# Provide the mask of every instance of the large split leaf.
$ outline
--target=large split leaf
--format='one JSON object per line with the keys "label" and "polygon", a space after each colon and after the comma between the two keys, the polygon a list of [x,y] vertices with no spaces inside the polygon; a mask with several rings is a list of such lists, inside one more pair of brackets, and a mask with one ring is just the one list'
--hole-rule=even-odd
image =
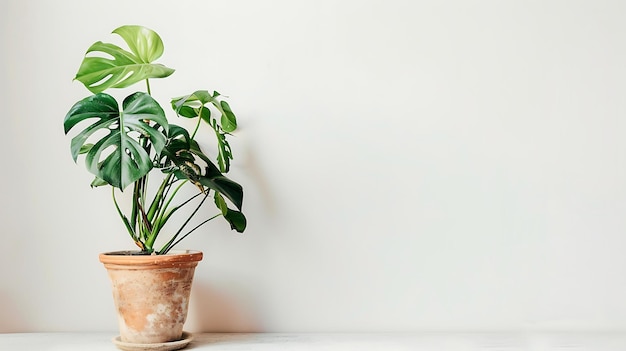
{"label": "large split leaf", "polygon": [[122,88],[127,87],[137,82],[150,78],[162,78],[171,75],[175,70],[163,65],[152,63],[163,54],[163,42],[156,32],[141,26],[122,26],[112,32],[122,37],[130,48],[130,52],[110,43],[96,42],[88,50],[74,79],[81,81],[92,93],[98,93],[110,88]]}
{"label": "large split leaf", "polygon": [[152,146],[152,150],[158,155],[165,146],[166,136],[158,129],[168,130],[168,123],[163,110],[157,102],[147,94],[138,92],[127,97],[122,104],[123,112],[119,111],[117,103],[113,97],[104,93],[99,93],[84,99],[75,104],[65,117],[64,127],[66,134],[80,122],[91,119],[97,119],[72,139],[71,144],[72,157],[76,160],[81,149],[96,132],[103,131],[108,132],[95,142],[86,154],[85,163],[90,172],[107,183],[122,190],[129,185],[149,172],[153,166],[151,158],[147,150],[140,142],[140,137],[148,139]]}

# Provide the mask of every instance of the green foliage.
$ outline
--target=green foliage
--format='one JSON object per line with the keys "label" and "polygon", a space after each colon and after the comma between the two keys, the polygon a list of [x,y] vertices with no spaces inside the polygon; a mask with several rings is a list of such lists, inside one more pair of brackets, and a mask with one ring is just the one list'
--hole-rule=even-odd
{"label": "green foliage", "polygon": [[[165,113],[158,102],[151,97],[148,78],[167,78],[175,70],[154,62],[163,55],[163,42],[156,32],[141,26],[123,26],[114,30],[127,44],[128,51],[110,43],[95,42],[88,50],[75,78],[94,94],[77,102],[65,116],[64,129],[66,135],[75,128],[81,130],[71,139],[70,150],[74,162],[83,154],[86,169],[95,176],[91,186],[111,186],[115,208],[133,241],[144,252],[164,254],[199,227],[216,217],[222,216],[236,232],[243,232],[246,227],[246,219],[242,212],[243,192],[241,185],[226,177],[233,156],[227,138],[237,127],[236,118],[229,104],[221,98],[219,93],[202,90],[171,100],[170,104],[177,116],[197,120],[193,133],[180,126],[169,123]],[[170,218],[181,208],[196,205],[184,222],[160,250],[154,248],[156,240]],[[202,150],[195,138],[202,122],[213,130],[217,141],[216,165]],[[124,98],[120,109],[116,99],[103,91],[113,88],[124,88],[145,80],[148,92],[136,92]],[[218,213],[209,217],[190,230],[186,226],[203,205],[211,193]],[[123,213],[116,199],[115,189],[126,190],[131,184],[133,192],[130,215]],[[198,192],[189,198],[176,201],[180,188],[189,182]],[[147,186],[150,175],[162,177],[159,188],[151,194]],[[219,120],[212,116],[211,109],[216,109]]]}
{"label": "green foliage", "polygon": [[[230,147],[226,139],[227,134],[236,130],[237,126],[236,118],[230,107],[226,101],[221,101],[218,99],[219,93],[215,91],[212,96],[207,90],[201,90],[186,96],[172,99],[171,103],[172,107],[177,113],[180,116],[188,118],[199,118],[209,124],[215,132],[218,143],[218,154],[217,161],[221,172],[228,172],[230,168],[230,160],[233,159]],[[221,113],[220,124],[216,119],[211,117],[210,110],[206,107],[209,103]]]}
{"label": "green foliage", "polygon": [[172,74],[174,70],[163,65],[151,63],[162,55],[164,48],[160,37],[153,31],[144,27],[136,26],[124,26],[112,31],[122,37],[130,48],[131,52],[109,43],[96,42],[88,50],[75,78],[81,82],[93,93],[98,93],[111,88],[124,88],[149,78],[163,78]]}
{"label": "green foliage", "polygon": [[[156,127],[160,126],[167,129],[168,123],[163,110],[160,106],[149,94],[138,92],[127,97],[123,103],[123,111],[119,112],[117,101],[111,96],[104,93],[99,93],[86,98],[76,103],[70,110],[65,118],[64,127],[66,133],[80,122],[90,119],[97,119],[94,123],[87,127],[71,140],[71,146],[72,156],[76,162],[79,153],[86,148],[86,143],[90,136],[99,131],[103,130],[108,133],[90,147],[86,155],[85,162],[89,171],[97,177],[111,185],[122,190],[148,173],[152,168],[152,160],[147,150],[129,133],[138,132],[142,139],[148,138],[156,154],[160,153],[165,145],[166,136]],[[112,152],[105,156],[107,149],[113,148]],[[156,122],[151,126],[150,121]]]}

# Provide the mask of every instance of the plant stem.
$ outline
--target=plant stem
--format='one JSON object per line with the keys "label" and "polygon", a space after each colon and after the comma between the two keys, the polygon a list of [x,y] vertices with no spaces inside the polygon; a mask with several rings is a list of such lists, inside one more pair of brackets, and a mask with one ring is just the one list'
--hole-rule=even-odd
{"label": "plant stem", "polygon": [[222,215],[223,214],[219,213],[205,220],[196,226],[184,235],[179,239],[169,246],[165,252],[161,251],[160,254],[165,254],[170,251],[170,249],[177,245],[180,242],[197,229],[208,222]]}
{"label": "plant stem", "polygon": [[161,206],[164,201],[165,192],[169,184],[172,174],[166,175],[163,180],[157,191],[149,208],[147,215],[149,220],[153,220],[158,209],[162,208]]}
{"label": "plant stem", "polygon": [[149,80],[150,79],[146,79],[147,92],[149,96],[150,94],[151,96],[151,92]]}
{"label": "plant stem", "polygon": [[124,215],[119,207],[118,203],[115,196],[115,187],[112,187],[112,195],[113,201],[117,211],[129,234],[135,243],[143,250],[144,248],[142,244],[138,239],[133,229],[128,221],[128,219]]}
{"label": "plant stem", "polygon": [[[160,253],[169,251],[173,245],[172,244],[174,241],[186,226],[189,222],[195,215],[209,195],[208,191],[198,205],[171,239],[159,252]],[[191,201],[191,199],[183,203],[183,205]],[[194,196],[195,197],[203,193],[200,193]]]}
{"label": "plant stem", "polygon": [[202,105],[200,109],[200,114],[198,116],[198,121],[192,134],[190,138],[193,140],[194,139],[197,132],[201,123],[202,119],[201,115],[203,106],[202,108]]}
{"label": "plant stem", "polygon": [[138,205],[137,207],[139,192],[139,182],[134,183],[132,200],[131,221],[131,225],[133,229],[133,230],[137,230],[138,226],[137,225]]}

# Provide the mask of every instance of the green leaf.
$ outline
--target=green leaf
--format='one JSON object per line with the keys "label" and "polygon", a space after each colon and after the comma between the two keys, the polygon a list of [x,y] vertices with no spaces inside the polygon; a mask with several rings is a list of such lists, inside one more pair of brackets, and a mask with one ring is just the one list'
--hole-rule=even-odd
{"label": "green leaf", "polygon": [[[173,98],[171,102],[172,107],[178,114],[183,115],[178,111],[180,111],[183,107],[191,108],[196,111],[207,103],[215,101],[213,97],[205,90],[198,90],[191,94],[185,96]],[[197,117],[199,113],[196,113],[192,116],[188,115],[184,115],[184,117]]]}
{"label": "green leaf", "polygon": [[192,98],[187,101],[192,101],[197,100],[203,105],[209,102],[213,101],[213,98],[209,92],[205,90],[198,90],[193,93],[191,97]]}
{"label": "green leaf", "polygon": [[[71,151],[75,162],[81,149],[86,143],[89,138],[99,131],[107,131],[90,149],[85,158],[85,164],[90,172],[107,183],[122,190],[149,172],[153,165],[149,154],[140,143],[137,133],[143,138],[148,138],[155,153],[159,154],[165,146],[166,137],[158,128],[163,128],[167,133],[168,125],[164,112],[158,103],[147,94],[139,92],[127,97],[122,104],[123,112],[119,112],[117,103],[113,97],[104,93],[99,93],[84,99],[75,104],[66,115],[64,125],[66,134],[80,122],[91,119],[97,119],[94,123],[88,126],[71,140]],[[151,120],[155,125],[148,124]]]}
{"label": "green leaf", "polygon": [[234,131],[237,127],[237,123],[236,118],[229,105],[226,101],[221,101],[220,104],[224,113],[222,114],[221,119],[221,126],[224,131],[229,133]]}
{"label": "green leaf", "polygon": [[[230,160],[233,159],[231,150],[226,138],[227,134],[233,131],[237,128],[236,118],[227,102],[215,100],[219,93],[215,91],[213,97],[207,90],[199,90],[189,95],[171,99],[171,105],[174,110],[180,116],[191,118],[199,117],[211,126],[215,132],[218,144],[218,149],[217,162],[221,172],[228,173],[230,166]],[[220,124],[216,119],[211,117],[210,110],[205,105],[211,103],[221,114]]]}
{"label": "green leaf", "polygon": [[226,197],[240,210],[241,210],[243,202],[243,190],[242,186],[226,177],[211,163],[206,168],[206,174],[201,176],[198,181],[203,185],[222,194]]}
{"label": "green leaf", "polygon": [[207,108],[203,106],[200,110],[200,114],[199,115],[202,120],[210,124],[211,114],[210,110]]}
{"label": "green leaf", "polygon": [[224,215],[228,212],[228,210],[227,204],[222,195],[221,197],[219,192],[215,192],[214,198],[216,206],[219,208],[223,216]]}
{"label": "green leaf", "polygon": [[224,216],[225,219],[230,223],[231,227],[231,229],[233,229],[240,233],[243,233],[247,225],[247,222],[246,218],[242,212],[237,211],[230,209],[229,208],[227,212]]}
{"label": "green leaf", "polygon": [[98,187],[102,186],[109,185],[107,182],[97,177],[94,177],[94,179],[91,183],[90,186],[93,187]]}
{"label": "green leaf", "polygon": [[220,194],[216,192],[214,197],[216,206],[221,210],[222,214],[226,220],[231,224],[231,228],[241,233],[245,230],[246,226],[246,219],[242,212],[230,209],[224,199]]}
{"label": "green leaf", "polygon": [[167,138],[166,145],[160,153],[161,158],[160,160],[162,169],[163,168],[171,166],[173,164],[182,163],[186,161],[194,161],[193,156],[186,156],[191,146],[190,143],[191,142],[189,134],[187,130],[177,125],[169,124],[169,130],[167,134]]}
{"label": "green leaf", "polygon": [[225,173],[229,171],[230,167],[230,160],[233,159],[231,151],[230,146],[226,138],[226,134],[222,132],[216,131],[216,136],[218,143],[218,157],[217,159],[219,166],[220,171]]}
{"label": "green leaf", "polygon": [[198,116],[194,108],[187,106],[181,106],[181,107],[177,112],[178,115],[182,117],[189,118],[194,118]]}
{"label": "green leaf", "polygon": [[114,30],[113,33],[120,35],[124,40],[134,55],[138,57],[143,63],[151,63],[163,55],[164,47],[163,42],[158,34],[152,30],[142,26],[132,25],[125,25]]}
{"label": "green leaf", "polygon": [[[181,140],[177,139],[169,141],[162,153],[165,157],[164,168],[172,163],[176,166],[169,170],[164,169],[165,172],[173,172],[179,178],[188,179],[199,187],[205,187],[213,190],[223,195],[227,198],[239,209],[241,209],[243,200],[243,188],[237,183],[224,176],[219,170],[202,151],[196,141],[189,140],[189,148],[185,149],[185,143]],[[202,160],[206,164],[203,174],[196,157]]]}
{"label": "green leaf", "polygon": [[94,43],[87,51],[75,78],[84,84],[87,89],[94,93],[98,93],[110,88],[124,88],[143,80],[150,78],[162,78],[170,75],[175,71],[163,65],[151,63],[162,55],[163,49],[163,43],[156,33],[146,28],[138,26],[125,26],[117,29],[113,33],[119,34],[129,46],[132,52],[125,50],[114,44],[99,42]]}

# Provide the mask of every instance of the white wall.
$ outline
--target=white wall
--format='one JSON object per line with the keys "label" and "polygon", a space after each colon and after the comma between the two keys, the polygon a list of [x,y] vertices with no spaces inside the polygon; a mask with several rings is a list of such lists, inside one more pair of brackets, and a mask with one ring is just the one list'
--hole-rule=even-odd
{"label": "white wall", "polygon": [[105,189],[89,189],[90,175],[70,159],[68,138],[62,132],[62,118],[73,103],[89,93],[73,77],[87,47],[96,40],[117,41],[109,32],[121,24],[143,24],[161,33],[167,51],[160,61],[178,70],[168,81],[153,81],[153,94],[163,100],[199,89],[215,89],[229,96],[242,128],[233,144],[236,159],[232,177],[243,183],[249,227],[245,235],[232,234],[224,223],[215,223],[182,244],[206,253],[197,273],[187,330],[346,331],[381,331],[523,329],[623,329],[626,325],[626,215],[626,119],[626,3],[621,1],[166,1],[8,1],[0,4],[1,47],[2,165],[0,285],[0,332],[29,331],[116,330],[108,279],[96,255],[103,251],[132,248]]}

